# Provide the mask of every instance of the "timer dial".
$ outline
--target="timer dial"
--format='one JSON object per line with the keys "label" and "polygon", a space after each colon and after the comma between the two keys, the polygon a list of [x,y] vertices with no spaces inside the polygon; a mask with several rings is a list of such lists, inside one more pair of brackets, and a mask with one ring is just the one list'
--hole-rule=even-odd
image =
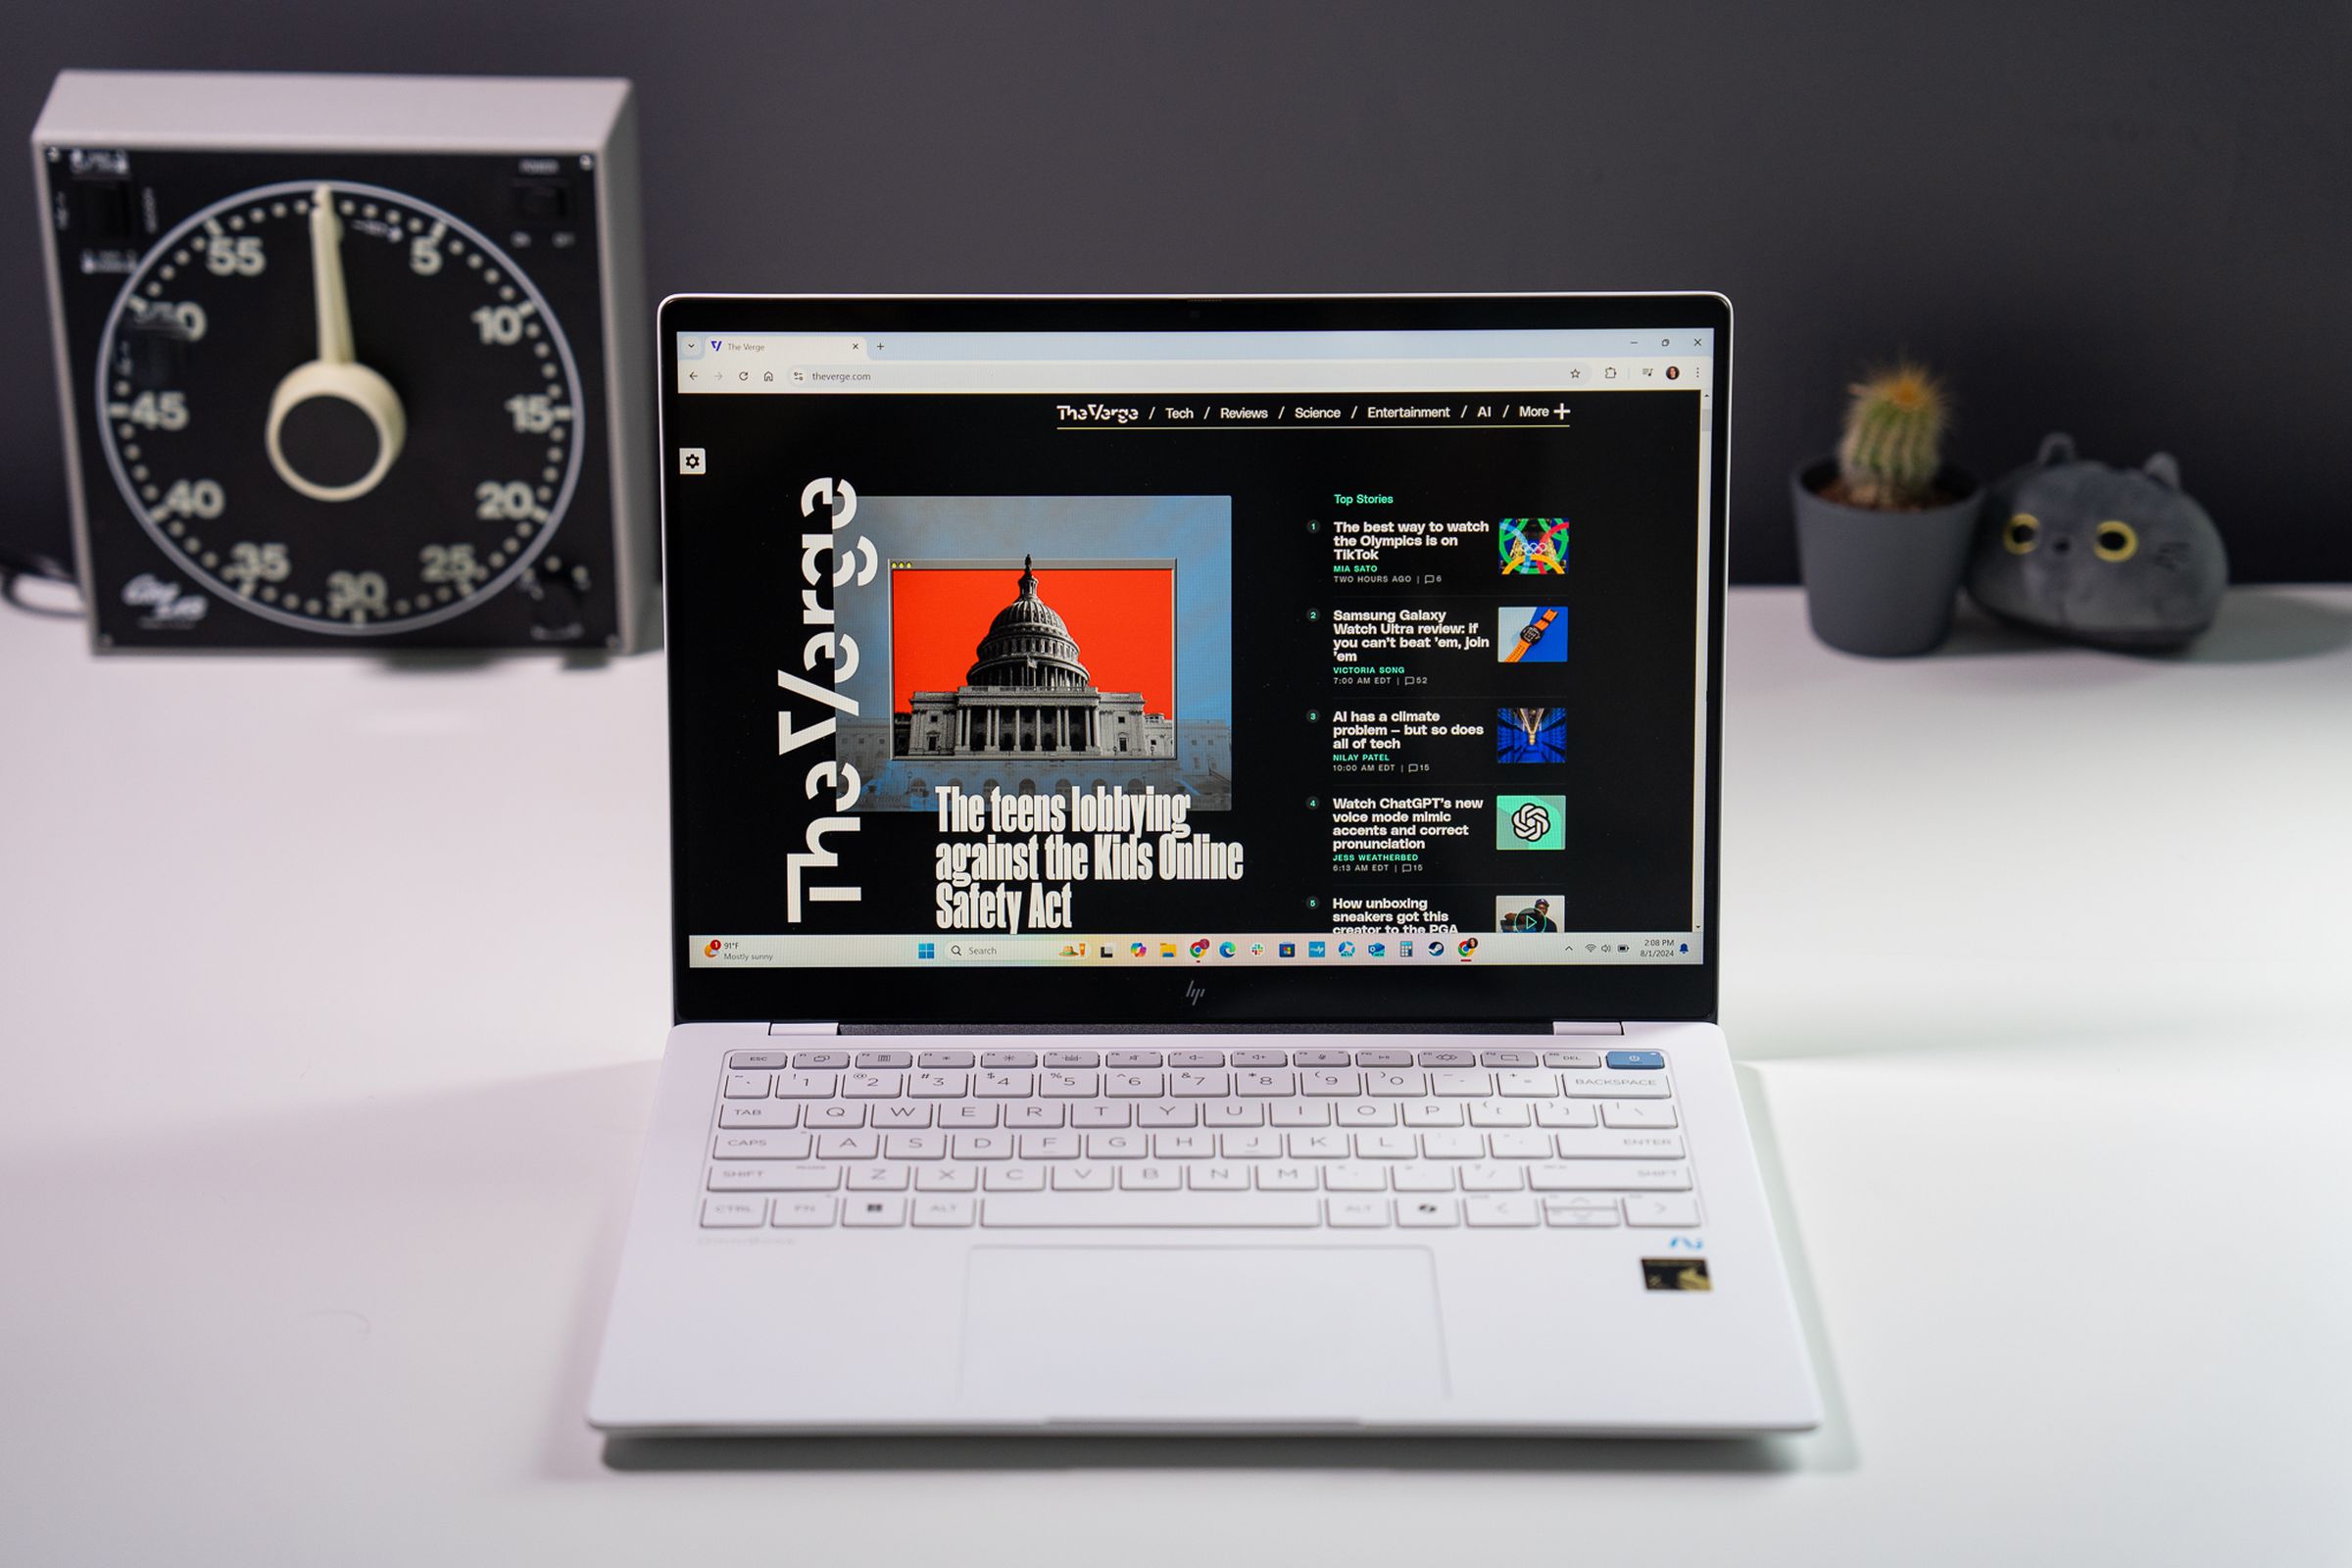
{"label": "timer dial", "polygon": [[141,261],[107,317],[96,372],[97,415],[108,466],[143,529],[179,564],[223,599],[271,621],[349,637],[403,631],[454,617],[520,579],[560,528],[580,472],[581,378],[561,323],[525,271],[476,229],[439,207],[386,188],[344,181],[291,181],[254,187],[207,207],[172,230]]}

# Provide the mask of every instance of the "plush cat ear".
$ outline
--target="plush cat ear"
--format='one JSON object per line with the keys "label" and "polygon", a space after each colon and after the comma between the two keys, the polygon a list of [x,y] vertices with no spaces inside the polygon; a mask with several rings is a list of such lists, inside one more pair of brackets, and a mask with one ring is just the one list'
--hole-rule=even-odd
{"label": "plush cat ear", "polygon": [[2036,461],[2038,466],[2048,466],[2058,463],[2070,463],[2076,461],[2076,448],[2072,436],[2061,432],[2055,432],[2046,436],[2040,447]]}
{"label": "plush cat ear", "polygon": [[2143,466],[2143,471],[2167,487],[2176,490],[2180,489],[2180,479],[2178,462],[2171,454],[2161,452],[2152,456]]}

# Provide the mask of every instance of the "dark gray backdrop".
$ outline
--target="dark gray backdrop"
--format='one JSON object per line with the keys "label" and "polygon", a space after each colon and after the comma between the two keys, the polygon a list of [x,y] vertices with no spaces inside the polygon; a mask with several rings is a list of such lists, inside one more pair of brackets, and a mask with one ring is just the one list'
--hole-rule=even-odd
{"label": "dark gray backdrop", "polygon": [[[1955,456],[1984,473],[2020,461],[2054,426],[2113,462],[2169,447],[2228,535],[2239,580],[2352,579],[2352,534],[2340,443],[2352,324],[2343,293],[2352,265],[2352,5],[1984,5],[1958,0],[1371,6],[804,4],[796,0],[270,2],[69,1],[11,7],[0,64],[0,120],[24,136],[61,66],[627,74],[642,95],[650,284],[657,294],[689,289],[1077,291],[1719,288],[1739,311],[1732,570],[1749,581],[1793,577],[1785,471],[1832,443],[1841,385],[1868,361],[1906,348],[1947,371],[1959,399]],[[0,174],[0,207],[19,242],[0,248],[0,540],[63,552],[66,509],[27,157]]]}

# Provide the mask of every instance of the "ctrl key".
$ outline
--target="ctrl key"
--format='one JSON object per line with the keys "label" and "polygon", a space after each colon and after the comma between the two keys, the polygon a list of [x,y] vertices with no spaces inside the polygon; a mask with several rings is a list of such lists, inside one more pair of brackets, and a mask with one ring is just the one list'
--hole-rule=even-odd
{"label": "ctrl key", "polygon": [[767,1203],[765,1199],[713,1198],[704,1200],[701,1224],[705,1228],[755,1228],[765,1224]]}

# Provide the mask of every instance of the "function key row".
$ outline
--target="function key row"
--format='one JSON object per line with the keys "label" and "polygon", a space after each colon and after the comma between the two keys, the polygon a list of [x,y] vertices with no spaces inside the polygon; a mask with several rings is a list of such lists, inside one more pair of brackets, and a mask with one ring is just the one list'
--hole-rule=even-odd
{"label": "function key row", "polygon": [[1659,1070],[1665,1066],[1663,1054],[1651,1051],[1520,1050],[1190,1050],[929,1051],[914,1053],[900,1051],[740,1051],[729,1054],[727,1066],[734,1071],[779,1070],[909,1069],[1025,1068],[1312,1067],[1534,1068],[1628,1071]]}

